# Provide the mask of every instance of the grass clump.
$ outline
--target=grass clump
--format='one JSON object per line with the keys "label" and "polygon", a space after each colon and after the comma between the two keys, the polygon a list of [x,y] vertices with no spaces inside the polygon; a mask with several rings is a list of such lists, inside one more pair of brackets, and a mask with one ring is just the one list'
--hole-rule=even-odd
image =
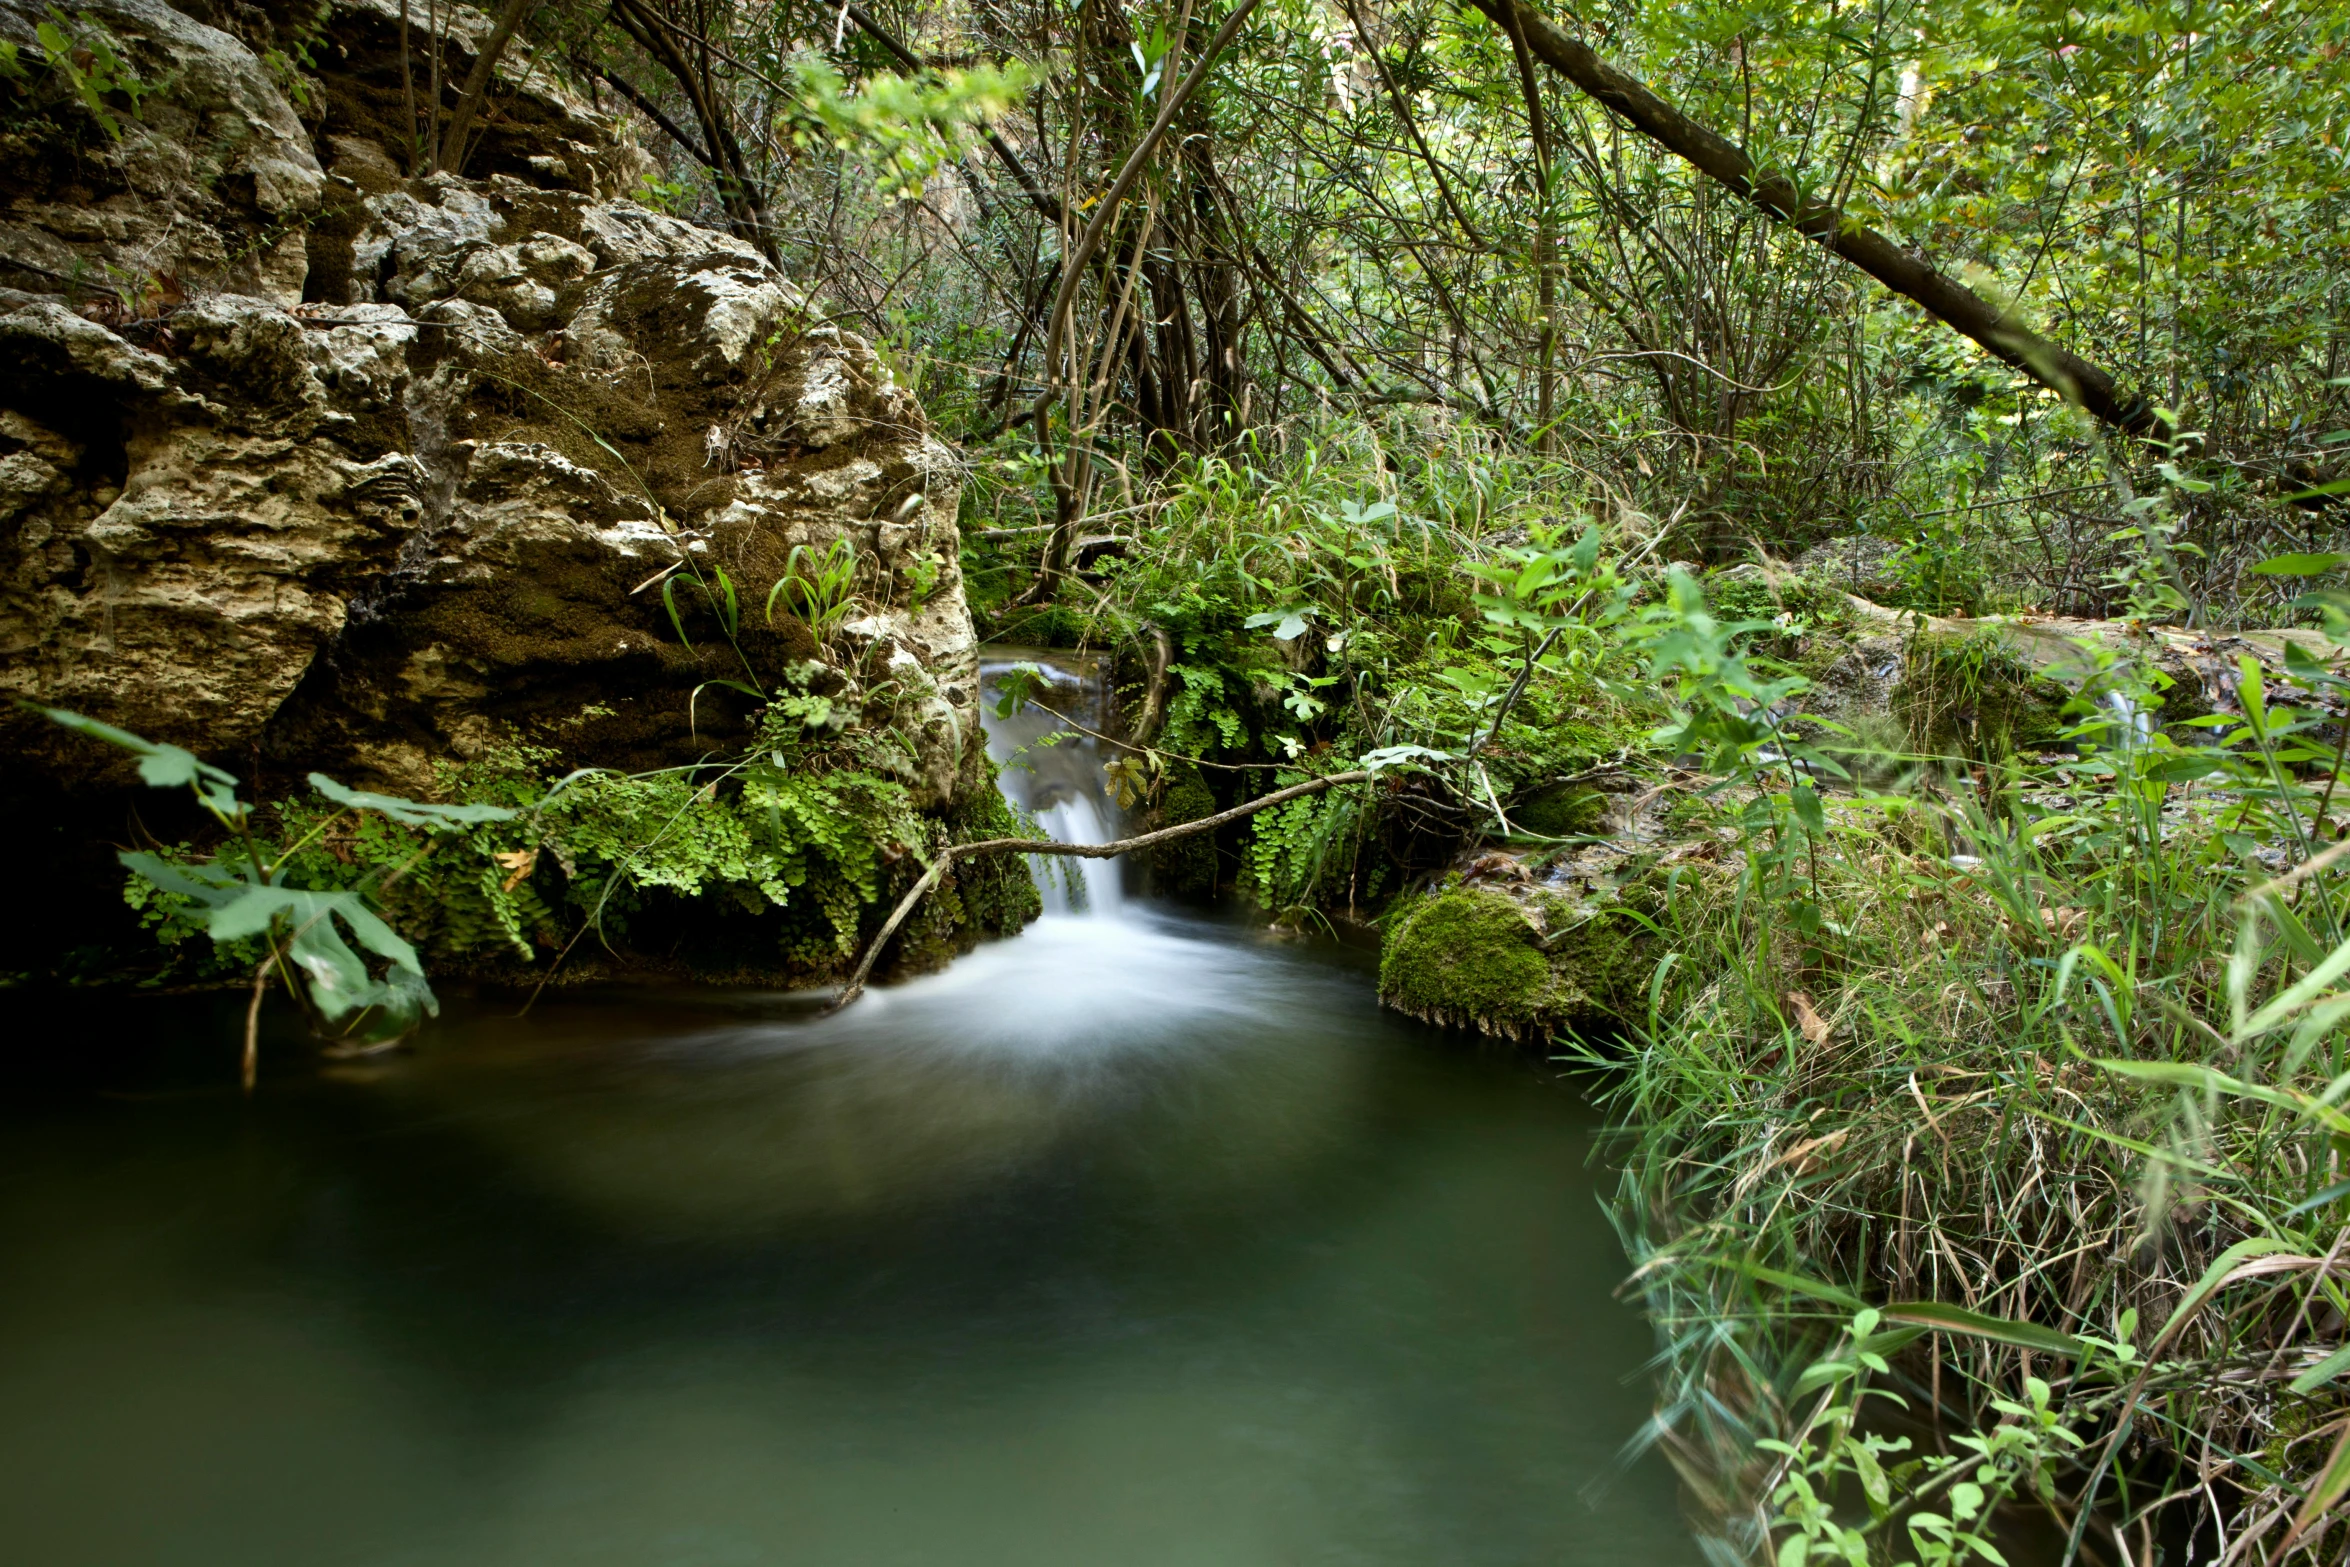
{"label": "grass clump", "polygon": [[[2083,757],[2041,786],[2008,788],[1996,817],[1965,803],[1824,811],[1802,848],[1803,896],[1786,897],[1759,834],[1736,897],[1669,901],[1660,911],[1670,948],[1629,1068],[1609,1092],[1626,1150],[1616,1213],[1663,1350],[1666,1393],[1654,1431],[1701,1499],[1725,1560],[1995,1562],[2037,1523],[2052,1559],[2129,1560],[2334,1560],[2350,1399],[2338,1259],[2350,1253],[2342,1123],[2350,951],[2322,869],[2279,879],[2254,851],[2293,842],[2317,791],[2253,758],[2294,729],[2274,708],[2239,716],[2215,747],[2147,732],[2080,699],[2066,733]],[[1921,845],[1917,817],[1930,810],[1955,853]],[[2169,798],[2180,777],[2204,779],[2187,809]]]}
{"label": "grass clump", "polygon": [[2073,693],[2017,650],[2005,628],[1994,625],[1964,632],[1922,631],[1907,640],[1896,701],[1913,749],[1925,754],[1996,762],[2020,752],[2048,750],[2062,744],[2073,723],[2066,710]]}

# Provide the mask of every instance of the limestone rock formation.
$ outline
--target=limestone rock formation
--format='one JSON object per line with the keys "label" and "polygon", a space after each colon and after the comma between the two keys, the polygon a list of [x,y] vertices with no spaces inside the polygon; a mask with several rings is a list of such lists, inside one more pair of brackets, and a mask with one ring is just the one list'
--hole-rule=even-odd
{"label": "limestone rock formation", "polygon": [[[627,200],[644,155],[519,51],[501,67],[500,112],[467,174],[409,178],[390,3],[346,0],[329,15],[308,78],[160,0],[100,0],[77,12],[151,87],[102,125],[70,98],[36,91],[15,109],[0,208],[0,689],[278,773],[314,766],[406,790],[430,790],[435,766],[511,739],[554,746],[575,763],[639,767],[694,758],[740,737],[752,689],[811,683],[906,737],[900,772],[925,808],[947,805],[978,755],[976,662],[957,566],[958,463],[863,340],[829,326],[751,246]],[[837,624],[813,628],[767,595],[791,564],[839,545],[854,550],[856,604]],[[13,709],[0,722],[11,753],[67,787],[122,781],[122,762]],[[30,0],[0,0],[0,32],[38,60]],[[449,32],[452,76],[486,23],[461,8]]]}
{"label": "limestone rock formation", "polygon": [[[306,33],[232,0],[89,0],[70,23],[142,87],[106,95],[103,118],[43,65],[36,0],[0,0],[0,37],[18,44],[29,80],[0,86],[0,691],[0,737],[15,765],[0,795],[63,842],[148,832],[127,758],[49,725],[21,702],[69,708],[219,759],[266,796],[318,768],[352,783],[430,796],[444,767],[517,743],[554,752],[562,767],[652,768],[723,754],[748,739],[763,697],[801,692],[892,740],[859,764],[898,776],[921,811],[953,809],[984,787],[975,640],[958,573],[959,462],[865,341],[833,326],[753,246],[630,200],[651,163],[612,120],[567,94],[519,42],[501,64],[483,136],[459,175],[412,170],[392,0],[340,0]],[[461,80],[486,19],[445,6],[447,77]],[[773,589],[789,573],[852,562],[835,604]]]}

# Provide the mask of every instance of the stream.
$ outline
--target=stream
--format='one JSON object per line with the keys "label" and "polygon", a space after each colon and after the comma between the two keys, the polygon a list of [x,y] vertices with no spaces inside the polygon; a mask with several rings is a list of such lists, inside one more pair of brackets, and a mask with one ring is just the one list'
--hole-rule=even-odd
{"label": "stream", "polygon": [[[236,1092],[237,998],[104,998],[17,1019],[18,1084],[0,1103],[0,1563],[30,1567],[933,1567],[1195,1567],[1695,1564],[1664,1464],[1616,1460],[1647,1414],[1648,1328],[1610,1292],[1625,1270],[1588,1161],[1598,1118],[1557,1074],[1381,1012],[1369,953],[1151,901],[1110,862],[1082,861],[1031,930],[825,1018],[811,996],[701,989],[557,993],[519,1021],[510,997],[458,1002],[405,1053],[335,1066],[287,1034],[266,1044],[259,1095]],[[1056,724],[1034,712],[990,727],[1010,795],[1067,840],[1115,836],[1094,743],[1034,746]],[[1094,698],[1084,669],[1062,668],[1055,705]]]}

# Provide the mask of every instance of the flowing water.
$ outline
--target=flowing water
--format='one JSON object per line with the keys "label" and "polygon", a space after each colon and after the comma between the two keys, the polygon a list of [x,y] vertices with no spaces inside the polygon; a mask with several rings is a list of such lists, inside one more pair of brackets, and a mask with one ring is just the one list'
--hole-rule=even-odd
{"label": "flowing water", "polygon": [[[277,1040],[254,1100],[235,1092],[233,1001],[119,1000],[17,1020],[18,1085],[0,1104],[0,1563],[12,1567],[1123,1567],[1695,1563],[1661,1464],[1614,1465],[1645,1413],[1646,1328],[1610,1294],[1623,1268],[1586,1163],[1595,1120],[1569,1086],[1378,1011],[1365,958],[1126,898],[1106,863],[1028,932],[826,1019],[806,997],[701,991],[561,996],[517,1022],[510,1001],[458,1005],[407,1054],[335,1068]],[[1110,835],[1096,752],[1054,746],[1005,784],[1049,826]],[[994,737],[1007,755],[1043,731],[1011,724]]]}
{"label": "flowing water", "polygon": [[[1096,737],[1108,727],[1106,691],[1093,664],[1066,655],[1003,648],[1000,657],[982,663],[982,683],[992,706],[986,717],[989,754],[999,767],[999,787],[1014,805],[1031,814],[1043,835],[1064,843],[1103,844],[1114,840],[1114,808],[1102,789],[1104,748]],[[1031,857],[1030,865],[1049,915],[1084,911],[1115,917],[1125,906],[1122,867],[1105,859]],[[1007,717],[991,710],[1007,671],[1023,668],[1041,677],[1046,688]]]}

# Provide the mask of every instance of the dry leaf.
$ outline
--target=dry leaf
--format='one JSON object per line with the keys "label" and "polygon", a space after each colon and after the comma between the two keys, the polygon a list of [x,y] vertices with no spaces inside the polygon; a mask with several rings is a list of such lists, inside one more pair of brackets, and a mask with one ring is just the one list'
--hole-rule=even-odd
{"label": "dry leaf", "polygon": [[1805,992],[1791,991],[1786,996],[1793,1011],[1799,1029],[1807,1041],[1815,1047],[1824,1047],[1832,1037],[1829,1024],[1818,1015],[1811,1000]]}
{"label": "dry leaf", "polygon": [[1797,1176],[1809,1174],[1818,1162],[1814,1156],[1830,1152],[1846,1141],[1851,1132],[1848,1128],[1838,1130],[1817,1138],[1808,1140],[1788,1150],[1780,1162],[1790,1165]]}
{"label": "dry leaf", "polygon": [[2070,940],[2085,924],[2087,916],[2085,909],[2070,906],[2051,909],[2044,906],[2039,911],[2039,918],[2045,931],[2060,940]]}
{"label": "dry leaf", "polygon": [[509,873],[502,884],[501,891],[510,894],[534,870],[538,852],[536,848],[498,853],[492,856],[496,863],[508,869]]}

